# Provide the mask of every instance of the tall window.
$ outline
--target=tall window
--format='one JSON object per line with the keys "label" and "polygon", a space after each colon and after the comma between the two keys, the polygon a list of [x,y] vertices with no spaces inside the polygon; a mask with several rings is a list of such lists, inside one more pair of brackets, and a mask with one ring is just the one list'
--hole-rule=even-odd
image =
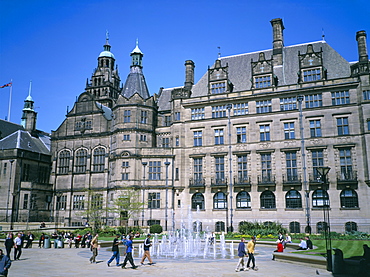
{"label": "tall window", "polygon": [[240,115],[244,115],[248,114],[248,103],[236,103],[238,104],[234,104],[233,109],[233,115],[236,116]]}
{"label": "tall window", "polygon": [[261,88],[270,87],[271,85],[271,75],[268,75],[264,76],[254,77],[255,83],[255,88]]}
{"label": "tall window", "polygon": [[84,195],[73,195],[73,210],[83,210],[84,208]]}
{"label": "tall window", "polygon": [[215,166],[216,180],[219,181],[224,181],[225,179],[225,175],[224,160],[224,156],[218,156],[220,157],[215,157]]}
{"label": "tall window", "polygon": [[316,68],[316,69],[303,70],[303,81],[305,82],[321,80],[321,70],[320,68]]}
{"label": "tall window", "polygon": [[329,206],[329,196],[326,190],[318,189],[314,191],[312,195],[312,207],[317,208],[319,208],[325,206]]}
{"label": "tall window", "polygon": [[76,173],[83,173],[86,171],[87,161],[87,150],[83,149],[80,149],[76,151],[76,158],[75,165]]}
{"label": "tall window", "polygon": [[179,112],[175,112],[174,115],[174,120],[176,121],[180,121],[181,119],[181,113]]}
{"label": "tall window", "polygon": [[272,209],[276,208],[275,196],[273,192],[268,190],[263,192],[262,192],[260,197],[261,209]]}
{"label": "tall window", "polygon": [[121,180],[129,180],[129,173],[127,172],[125,172],[121,174]]}
{"label": "tall window", "polygon": [[363,96],[364,100],[370,100],[370,90],[365,90],[367,91],[363,91]]}
{"label": "tall window", "polygon": [[247,139],[246,138],[246,127],[238,127],[236,128],[237,134],[237,143],[246,143]]}
{"label": "tall window", "polygon": [[351,149],[349,148],[344,148],[339,150],[340,162],[340,179],[343,180],[354,180],[354,176],[352,168],[352,162],[351,153]]}
{"label": "tall window", "polygon": [[194,165],[194,180],[195,182],[199,181],[203,179],[203,174],[202,176],[203,171],[202,166],[203,168],[203,158],[199,157],[201,158],[195,158],[193,159]]}
{"label": "tall window", "polygon": [[297,108],[297,100],[295,96],[294,97],[280,98],[280,109],[281,111],[296,110]]}
{"label": "tall window", "polygon": [[238,167],[238,179],[237,181],[241,183],[244,183],[248,181],[248,177],[247,162],[247,155],[241,155],[237,157]]}
{"label": "tall window", "polygon": [[226,209],[227,207],[227,201],[225,193],[221,192],[219,192],[215,194],[213,200],[214,204],[213,208],[216,209]]}
{"label": "tall window", "polygon": [[95,149],[93,153],[93,171],[96,172],[100,172],[104,171],[105,161],[105,150],[103,147],[99,147]]}
{"label": "tall window", "polygon": [[64,150],[59,153],[59,157],[58,168],[59,174],[67,174],[69,169],[70,153],[70,151],[66,150]]}
{"label": "tall window", "polygon": [[236,197],[236,208],[240,209],[244,209],[251,208],[251,198],[248,192],[244,191],[242,191],[238,193]]}
{"label": "tall window", "polygon": [[194,130],[193,135],[194,146],[202,146],[202,131],[195,131]]}
{"label": "tall window", "polygon": [[222,129],[216,129],[214,130],[215,140],[215,145],[220,145],[224,144],[224,130]]}
{"label": "tall window", "polygon": [[128,123],[131,122],[131,110],[124,110],[124,123]]}
{"label": "tall window", "polygon": [[28,164],[24,163],[23,165],[22,172],[22,176],[21,180],[24,181],[30,181],[30,164]]}
{"label": "tall window", "polygon": [[358,196],[356,192],[352,189],[345,189],[340,193],[340,197],[341,207],[344,208],[357,208],[359,207],[358,202]]}
{"label": "tall window", "polygon": [[205,203],[203,194],[199,192],[193,194],[192,199],[192,209],[195,210],[199,207],[200,210],[204,210],[205,208]]}
{"label": "tall window", "polygon": [[215,83],[212,83],[211,86],[211,93],[213,94],[217,94],[224,93],[226,90],[226,86],[225,82],[219,82]]}
{"label": "tall window", "polygon": [[130,141],[130,135],[129,134],[125,134],[124,136],[123,134],[123,140],[126,141]]}
{"label": "tall window", "polygon": [[302,208],[302,201],[300,193],[296,190],[291,190],[287,192],[286,197],[286,208],[289,209],[295,209]]}
{"label": "tall window", "polygon": [[305,98],[305,106],[306,108],[310,108],[321,107],[322,105],[322,94],[314,94],[312,95],[306,95]]}
{"label": "tall window", "polygon": [[310,134],[311,138],[317,137],[321,137],[322,136],[321,129],[321,121],[319,120],[311,120],[309,121],[310,127]]}
{"label": "tall window", "polygon": [[217,118],[226,117],[227,106],[226,105],[222,105],[220,106],[212,106],[212,118]]}
{"label": "tall window", "polygon": [[318,180],[321,177],[317,170],[317,168],[322,167],[324,166],[323,155],[323,151],[321,150],[312,150],[312,158],[313,174],[314,180]]}
{"label": "tall window", "polygon": [[29,194],[24,194],[23,201],[23,209],[29,209],[28,205],[29,201]]}
{"label": "tall window", "polygon": [[148,208],[151,209],[159,209],[160,207],[160,193],[149,193],[148,196]]}
{"label": "tall window", "polygon": [[66,195],[61,195],[63,196],[57,196],[56,199],[56,210],[64,210],[66,209],[67,197]]}
{"label": "tall window", "polygon": [[91,208],[95,210],[102,209],[103,205],[103,194],[97,193],[99,194],[92,194],[91,197]]}
{"label": "tall window", "polygon": [[331,93],[332,97],[332,105],[337,105],[348,104],[350,103],[349,92],[350,91],[340,91],[336,92],[333,92]]}
{"label": "tall window", "polygon": [[170,126],[171,124],[171,116],[165,116],[164,121],[165,125],[164,123],[165,126]]}
{"label": "tall window", "polygon": [[297,161],[297,157],[296,152],[286,152],[286,163],[287,177],[287,181],[289,182],[298,181],[298,174]]}
{"label": "tall window", "polygon": [[272,177],[271,158],[271,154],[269,153],[262,153],[261,156],[261,161],[262,177],[262,181],[265,182],[270,182],[272,181]]}
{"label": "tall window", "polygon": [[215,232],[221,232],[226,231],[225,226],[225,222],[221,221],[217,221],[219,222],[216,222],[215,227]]}
{"label": "tall window", "polygon": [[256,112],[259,113],[265,113],[272,112],[272,105],[271,100],[266,100],[262,101],[256,101]]}
{"label": "tall window", "polygon": [[357,231],[357,223],[353,222],[346,222],[345,225],[345,230],[346,232],[350,232]]}
{"label": "tall window", "polygon": [[346,117],[342,117],[344,118],[337,118],[337,125],[338,135],[349,135],[349,129],[348,118]]}
{"label": "tall window", "polygon": [[146,142],[147,140],[147,135],[141,134],[140,135],[140,139],[139,137],[140,141],[142,141]]}
{"label": "tall window", "polygon": [[284,135],[286,140],[291,139],[295,139],[295,133],[294,122],[286,122],[288,123],[284,123]]}
{"label": "tall window", "polygon": [[204,107],[200,108],[197,108],[191,109],[191,120],[197,120],[204,119],[205,117],[205,112]]}
{"label": "tall window", "polygon": [[170,146],[170,138],[162,138],[162,147],[165,148],[169,148]]}
{"label": "tall window", "polygon": [[147,124],[148,118],[148,112],[146,111],[141,111],[141,118],[140,122],[143,124]]}
{"label": "tall window", "polygon": [[262,125],[258,126],[260,127],[260,139],[261,143],[263,141],[270,141],[270,125],[266,124],[268,125]]}
{"label": "tall window", "polygon": [[161,162],[159,161],[150,161],[149,164],[149,180],[160,180],[161,174]]}

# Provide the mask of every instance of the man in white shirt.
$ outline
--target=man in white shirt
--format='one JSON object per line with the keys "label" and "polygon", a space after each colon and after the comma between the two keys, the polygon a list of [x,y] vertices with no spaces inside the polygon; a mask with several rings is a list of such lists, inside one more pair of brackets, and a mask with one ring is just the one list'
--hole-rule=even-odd
{"label": "man in white shirt", "polygon": [[23,242],[21,238],[22,234],[20,233],[18,233],[18,235],[14,240],[14,246],[15,250],[14,255],[14,260],[19,260],[22,253],[22,246]]}
{"label": "man in white shirt", "polygon": [[299,245],[299,248],[296,250],[307,250],[307,247],[306,240],[302,238],[300,239],[301,241]]}

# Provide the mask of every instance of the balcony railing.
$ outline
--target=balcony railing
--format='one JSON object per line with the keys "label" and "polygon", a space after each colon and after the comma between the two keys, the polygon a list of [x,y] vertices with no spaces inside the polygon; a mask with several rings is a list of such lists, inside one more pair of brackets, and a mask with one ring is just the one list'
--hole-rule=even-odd
{"label": "balcony railing", "polygon": [[246,176],[242,177],[234,177],[234,185],[241,186],[245,185],[249,185],[251,184],[250,177]]}
{"label": "balcony railing", "polygon": [[227,178],[221,178],[223,179],[217,178],[212,178],[211,181],[211,186],[214,187],[223,187],[227,186]]}
{"label": "balcony railing", "polygon": [[275,185],[275,176],[270,175],[270,174],[266,175],[259,175],[258,178],[258,185]]}
{"label": "balcony railing", "polygon": [[337,172],[337,182],[340,183],[353,182],[357,182],[357,172],[355,171],[345,171],[341,172]]}
{"label": "balcony railing", "polygon": [[189,181],[189,186],[192,187],[204,187],[205,185],[205,179],[203,178],[196,179],[190,178]]}
{"label": "balcony railing", "polygon": [[297,175],[290,175],[284,174],[283,177],[283,184],[300,184],[301,182],[301,177]]}

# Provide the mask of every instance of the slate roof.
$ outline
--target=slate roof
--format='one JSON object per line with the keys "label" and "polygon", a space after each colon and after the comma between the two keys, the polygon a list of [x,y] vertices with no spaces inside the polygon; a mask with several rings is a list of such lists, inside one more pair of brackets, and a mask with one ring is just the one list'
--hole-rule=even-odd
{"label": "slate roof", "polygon": [[50,137],[42,133],[37,137],[32,136],[28,131],[19,130],[15,132],[0,140],[0,150],[7,149],[21,149],[33,152],[45,154],[50,155]]}
{"label": "slate roof", "polygon": [[15,132],[16,131],[20,130],[24,130],[23,126],[18,124],[13,123],[11,122],[0,119],[0,139],[1,139]]}
{"label": "slate roof", "polygon": [[128,99],[136,93],[137,93],[145,100],[149,98],[150,97],[145,78],[140,67],[136,66],[132,66],[134,67],[131,67],[130,72],[127,78],[124,86],[122,91],[122,95]]}
{"label": "slate roof", "polygon": [[[274,66],[274,73],[278,78],[279,82],[279,86],[286,85],[297,84],[297,74],[299,71],[299,62],[298,53],[303,54],[307,52],[307,45],[312,44],[315,52],[319,52],[322,47],[323,53],[323,65],[327,70],[327,78],[332,79],[341,78],[350,76],[350,63],[343,58],[343,57],[324,41],[313,42],[284,47],[284,55],[283,66]],[[224,57],[220,58],[222,67],[228,65],[229,79],[234,86],[234,91],[250,90],[252,85],[250,81],[252,77],[251,66],[251,59],[255,62],[259,60],[259,53],[264,52],[266,60],[271,59],[272,49],[260,51],[236,55]],[[207,71],[193,87],[191,97],[195,97],[206,96],[208,93],[207,84],[208,86],[208,72]],[[170,110],[171,91],[175,88],[168,88],[163,90],[158,100],[159,110]]]}

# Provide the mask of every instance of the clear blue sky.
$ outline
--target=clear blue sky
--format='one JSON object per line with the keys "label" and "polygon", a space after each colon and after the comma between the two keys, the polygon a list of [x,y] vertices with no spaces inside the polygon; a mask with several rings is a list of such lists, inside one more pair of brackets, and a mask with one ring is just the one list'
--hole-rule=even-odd
{"label": "clear blue sky", "polygon": [[[136,38],[139,38],[139,45],[144,54],[144,73],[151,94],[157,93],[160,87],[172,87],[184,85],[184,61],[190,59],[195,62],[195,81],[198,81],[217,57],[218,47],[221,47],[221,57],[272,48],[272,29],[269,20],[282,17],[285,26],[284,35],[285,46],[320,40],[323,28],[326,41],[348,61],[358,60],[357,44],[355,39],[356,31],[365,30],[370,37],[370,0],[317,0],[305,1],[283,0],[252,1],[248,0],[215,0],[211,1],[193,0],[182,1],[146,0],[12,0],[0,0],[0,86],[13,80],[13,98],[11,112],[11,122],[20,123],[24,99],[28,96],[29,81],[32,80],[32,95],[38,115],[37,128],[49,132],[58,128],[65,118],[67,106],[72,107],[77,96],[84,91],[87,78],[91,78],[92,73],[97,64],[97,57],[104,47],[106,29],[110,35],[110,43],[118,65],[121,79],[124,82],[129,72],[130,58],[129,54],[134,49]],[[2,88],[0,92],[0,118],[4,120],[8,112],[9,88]],[[370,38],[368,39],[368,49],[370,52]]]}

